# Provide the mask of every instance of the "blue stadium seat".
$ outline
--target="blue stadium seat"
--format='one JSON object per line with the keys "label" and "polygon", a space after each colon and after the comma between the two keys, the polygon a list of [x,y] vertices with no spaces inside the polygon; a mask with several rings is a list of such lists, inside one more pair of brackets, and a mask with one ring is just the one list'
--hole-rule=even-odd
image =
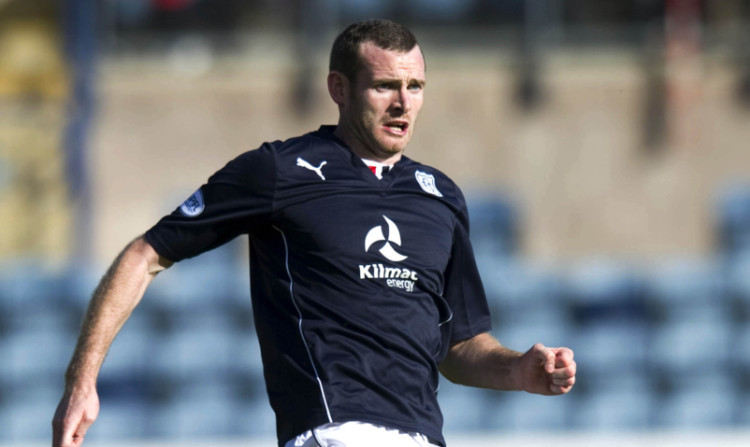
{"label": "blue stadium seat", "polygon": [[647,326],[642,322],[617,321],[611,322],[605,320],[598,324],[591,324],[578,328],[567,344],[574,350],[580,374],[590,381],[609,381],[614,370],[623,375],[645,375],[648,349],[648,337]]}
{"label": "blue stadium seat", "polygon": [[168,378],[177,381],[183,381],[194,377],[211,378],[217,375],[231,372],[236,363],[236,357],[241,353],[235,342],[239,336],[234,329],[225,325],[207,324],[197,324],[191,327],[187,326],[178,328],[165,334],[154,342],[152,369],[158,376]]}
{"label": "blue stadium seat", "polygon": [[50,423],[63,390],[62,375],[56,380],[46,380],[38,381],[30,379],[24,379],[15,383],[12,388],[4,390],[2,402],[0,406],[0,441],[20,444],[35,441],[44,441],[49,439],[51,432]]}
{"label": "blue stadium seat", "polygon": [[750,252],[750,185],[737,184],[726,187],[720,194],[717,205],[716,220],[719,244],[719,250],[724,254],[731,257]]}
{"label": "blue stadium seat", "polygon": [[237,391],[234,395],[235,399],[233,405],[237,416],[233,430],[239,435],[265,438],[275,436],[275,416],[269,404],[266,391],[259,345],[255,332],[251,331],[250,333],[237,334],[235,344],[238,350],[231,372]]}
{"label": "blue stadium seat", "polygon": [[546,325],[567,327],[570,320],[567,310],[567,304],[564,300],[561,280],[555,274],[540,267],[518,259],[495,259],[480,263],[479,266],[495,325],[499,330],[507,325],[520,326],[527,325],[531,326]]}
{"label": "blue stadium seat", "polygon": [[570,427],[570,419],[574,402],[570,395],[552,397],[548,396],[543,396],[520,392],[505,392],[497,395],[494,399],[494,404],[484,405],[484,409],[486,422],[485,427],[489,430],[501,430],[505,432],[510,432],[514,431],[521,432],[559,431]]}
{"label": "blue stadium seat", "polygon": [[97,286],[107,270],[107,266],[103,265],[81,264],[74,264],[69,267],[65,274],[65,299],[66,305],[73,309],[77,317],[79,323]]}
{"label": "blue stadium seat", "polygon": [[[735,421],[735,403],[737,399],[737,392],[730,377],[726,374],[717,374],[678,387],[655,402],[655,420],[660,427],[678,429],[700,429],[722,427],[729,427]],[[700,366],[700,361],[695,364]]]}
{"label": "blue stadium seat", "polygon": [[235,332],[233,344],[237,349],[233,359],[233,362],[230,368],[232,372],[240,377],[257,384],[259,387],[263,387],[263,367],[259,343],[255,331],[248,331],[247,333],[243,332]]}
{"label": "blue stadium seat", "polygon": [[35,380],[60,380],[63,376],[68,363],[72,355],[75,344],[75,337],[67,333],[61,333],[56,329],[45,330],[40,328],[14,332],[0,339],[0,354],[3,361],[3,366],[0,370],[0,381]]}
{"label": "blue stadium seat", "polygon": [[101,373],[102,377],[111,377],[115,378],[137,374],[146,374],[150,371],[156,355],[155,349],[159,344],[158,334],[149,324],[144,322],[139,316],[145,314],[137,309],[135,313],[126,323],[114,341],[102,366]]}
{"label": "blue stadium seat", "polygon": [[477,258],[494,257],[504,258],[517,254],[520,243],[520,219],[517,205],[509,198],[500,194],[495,194],[491,196],[473,194],[467,197],[467,205],[471,223],[471,240]]}
{"label": "blue stadium seat", "polygon": [[581,326],[615,322],[633,322],[638,323],[646,320],[646,298],[644,281],[637,269],[630,265],[607,259],[591,259],[573,265],[566,271],[565,280],[565,292],[575,323]]}
{"label": "blue stadium seat", "polygon": [[230,385],[230,381],[219,377],[214,380],[195,380],[191,383],[186,382],[174,393],[170,399],[155,407],[152,421],[155,428],[156,436],[169,438],[177,440],[190,440],[232,436],[237,425],[235,420],[238,415],[233,406],[235,400],[233,395],[234,391]]}
{"label": "blue stadium seat", "polygon": [[492,335],[500,341],[504,345],[512,349],[523,352],[529,349],[536,343],[542,343],[548,346],[556,346],[569,345],[574,342],[573,333],[565,322],[558,323],[539,321],[535,322],[507,323],[493,329]]}
{"label": "blue stadium seat", "polygon": [[648,363],[655,373],[672,385],[678,387],[685,386],[692,382],[723,374],[730,367],[730,358],[736,354],[729,349],[736,344],[732,339],[732,331],[730,326],[724,322],[706,321],[702,322],[686,321],[664,323],[656,328],[649,344]]}
{"label": "blue stadium seat", "polygon": [[728,265],[726,269],[726,282],[727,294],[733,313],[732,317],[736,322],[745,323],[750,322],[750,250],[746,255],[735,257]]}
{"label": "blue stadium seat", "polygon": [[648,286],[649,308],[655,320],[664,321],[711,321],[717,323],[727,323],[730,319],[730,312],[726,296],[726,288],[720,264],[713,259],[703,259],[683,258],[657,264],[651,267],[651,273],[648,277]]}
{"label": "blue stadium seat", "polygon": [[[570,395],[575,401],[575,409],[571,412],[572,418],[571,426],[583,430],[608,432],[630,430],[643,430],[651,427],[653,423],[652,411],[655,398],[649,380],[645,373],[635,374],[620,371],[621,362],[610,368],[610,374],[595,381],[588,380],[585,373],[580,375],[578,388]],[[581,366],[580,370],[585,371],[585,366]]]}
{"label": "blue stadium seat", "polygon": [[152,301],[154,306],[159,307],[158,311],[168,328],[190,327],[197,323],[221,326],[235,326],[250,327],[251,307],[249,296],[238,296],[241,292],[249,290],[247,271],[240,272],[238,263],[221,257],[211,257],[210,252],[204,260],[200,257],[184,261],[159,275],[147,292],[144,300]]}
{"label": "blue stadium seat", "polygon": [[440,387],[438,391],[438,399],[444,419],[444,432],[458,433],[478,430],[482,428],[487,410],[482,405],[485,398],[486,391],[454,384],[443,377],[440,378]]}
{"label": "blue stadium seat", "polygon": [[26,331],[36,328],[47,330],[55,329],[61,331],[66,331],[70,330],[72,316],[76,311],[69,306],[67,301],[65,276],[56,271],[49,271],[38,265],[24,263],[11,266],[3,272],[0,278],[0,320],[0,326],[7,331],[21,330]]}
{"label": "blue stadium seat", "polygon": [[609,375],[614,368],[629,367],[625,374],[642,373],[646,355],[646,340],[647,319],[644,281],[636,269],[628,265],[609,260],[589,260],[572,266],[566,275],[565,290],[576,332],[569,343],[576,353],[576,358],[581,372],[590,375],[591,381]]}
{"label": "blue stadium seat", "polygon": [[583,427],[588,425],[600,429],[617,424],[617,417],[623,417],[622,424],[637,425],[643,422],[638,420],[648,388],[642,384],[649,382],[646,364],[648,349],[648,325],[645,282],[639,269],[633,265],[610,259],[588,259],[572,265],[566,270],[565,283],[565,295],[569,304],[574,333],[566,344],[574,350],[578,367],[577,388],[573,394],[582,402],[590,402],[593,407],[606,406],[606,396],[612,396],[602,384],[610,384],[617,389],[620,385],[616,382],[639,384],[640,391],[631,397],[630,407],[622,407],[607,413],[598,414],[583,412],[580,416],[576,415],[574,424]]}
{"label": "blue stadium seat", "polygon": [[118,441],[141,439],[155,435],[156,431],[152,426],[154,416],[152,408],[148,401],[141,399],[106,399],[100,396],[100,403],[102,407],[95,423],[90,429],[86,437],[86,443],[92,443],[103,444]]}
{"label": "blue stadium seat", "polygon": [[274,439],[276,434],[276,424],[275,415],[268,402],[264,393],[256,399],[250,400],[235,401],[232,406],[234,413],[234,425],[230,431],[240,437],[265,438]]}
{"label": "blue stadium seat", "polygon": [[742,427],[746,427],[750,426],[750,393],[747,389],[743,392],[736,394],[735,407],[735,424]]}
{"label": "blue stadium seat", "polygon": [[750,322],[737,326],[733,332],[731,341],[732,345],[730,358],[732,368],[739,374],[744,386],[750,389]]}

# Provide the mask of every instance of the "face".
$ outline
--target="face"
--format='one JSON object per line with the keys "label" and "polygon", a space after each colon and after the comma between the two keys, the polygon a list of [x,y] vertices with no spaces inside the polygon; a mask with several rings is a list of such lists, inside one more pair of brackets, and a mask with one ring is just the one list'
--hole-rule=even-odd
{"label": "face", "polygon": [[397,162],[402,152],[411,138],[415,123],[423,102],[423,91],[425,84],[425,66],[421,51],[418,46],[408,52],[401,52],[384,50],[369,42],[365,42],[360,47],[360,56],[363,66],[353,83],[338,73],[341,92],[337,99],[332,89],[332,94],[340,109],[340,118],[336,133],[359,156],[385,162]]}

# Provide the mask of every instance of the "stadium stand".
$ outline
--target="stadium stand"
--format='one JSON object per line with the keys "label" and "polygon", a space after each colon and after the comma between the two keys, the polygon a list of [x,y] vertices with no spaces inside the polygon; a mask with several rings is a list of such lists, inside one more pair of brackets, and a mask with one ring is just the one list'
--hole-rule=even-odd
{"label": "stadium stand", "polygon": [[[493,334],[509,346],[522,351],[538,340],[548,344],[568,343],[576,350],[580,380],[573,394],[549,400],[518,393],[490,393],[442,381],[439,393],[449,433],[506,432],[575,429],[599,431],[703,427],[740,427],[749,422],[750,325],[748,315],[750,264],[746,257],[731,257],[731,261],[684,258],[654,263],[646,268],[599,259],[572,264],[563,269],[543,268],[508,252],[496,251],[493,257],[485,251],[479,259],[495,321]],[[243,268],[236,260],[244,240],[222,247],[204,259],[190,260],[160,276],[119,335],[104,365],[99,385],[103,408],[101,419],[91,431],[91,439],[198,439],[235,436],[272,437],[274,423],[262,383],[262,365],[253,326],[248,286]],[[0,352],[7,364],[0,371],[0,423],[13,429],[0,431],[0,441],[43,439],[49,432],[30,421],[49,418],[58,399],[64,368],[72,351],[77,324],[96,279],[89,268],[71,268],[60,273],[22,268],[5,269],[0,281],[1,326]],[[496,228],[481,219],[496,219],[491,213],[477,213],[474,237],[481,242],[515,237],[511,234],[481,234]]]}

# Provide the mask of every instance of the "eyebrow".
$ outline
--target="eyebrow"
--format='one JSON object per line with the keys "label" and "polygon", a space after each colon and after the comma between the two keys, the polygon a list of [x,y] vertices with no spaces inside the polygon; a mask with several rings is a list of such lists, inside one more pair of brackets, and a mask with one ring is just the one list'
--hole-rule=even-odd
{"label": "eyebrow", "polygon": [[[401,79],[393,78],[382,78],[378,79],[376,78],[371,82],[375,85],[380,84],[384,84],[390,86],[399,85],[403,82]],[[426,80],[412,79],[408,81],[407,85],[413,85],[415,84],[421,86],[419,87],[424,87],[426,84]]]}

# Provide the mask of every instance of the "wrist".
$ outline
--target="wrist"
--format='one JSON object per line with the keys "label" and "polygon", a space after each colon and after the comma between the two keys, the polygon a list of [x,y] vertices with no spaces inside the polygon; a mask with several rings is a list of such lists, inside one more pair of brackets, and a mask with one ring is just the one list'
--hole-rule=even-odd
{"label": "wrist", "polygon": [[514,355],[509,361],[510,368],[509,371],[509,378],[508,382],[509,386],[509,391],[524,391],[524,379],[522,371],[522,364],[521,355]]}
{"label": "wrist", "polygon": [[85,381],[78,381],[70,383],[66,383],[65,392],[69,394],[87,394],[92,392],[95,392],[96,388],[95,382]]}
{"label": "wrist", "polygon": [[65,392],[87,392],[96,389],[96,377],[89,374],[82,374],[77,371],[74,372],[70,371],[66,374],[65,383]]}

